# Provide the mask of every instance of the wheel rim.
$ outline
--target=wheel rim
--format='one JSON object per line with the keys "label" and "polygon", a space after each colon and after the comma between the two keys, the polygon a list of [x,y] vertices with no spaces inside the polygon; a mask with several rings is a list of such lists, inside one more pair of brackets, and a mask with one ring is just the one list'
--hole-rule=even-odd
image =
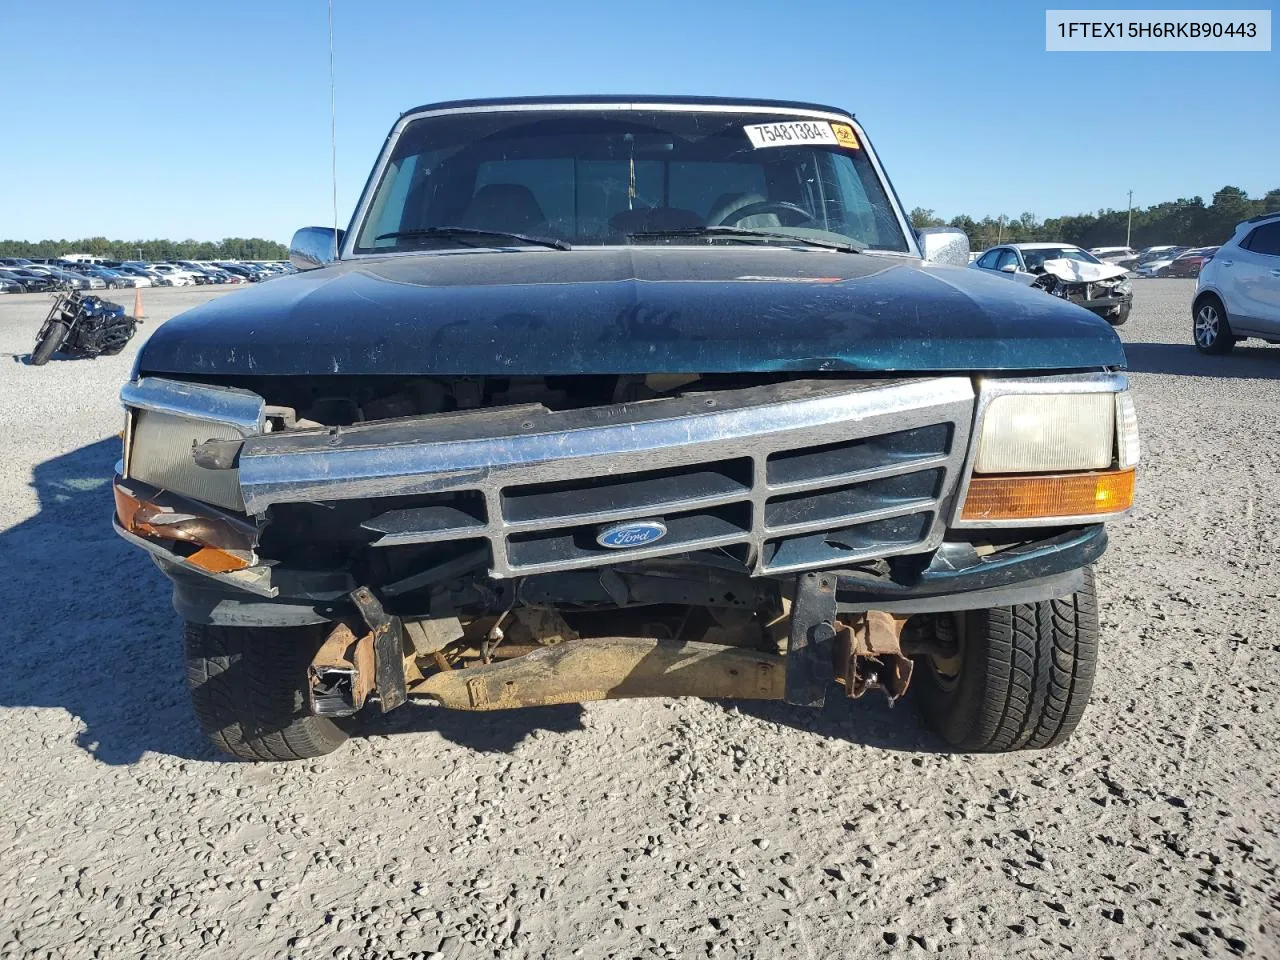
{"label": "wheel rim", "polygon": [[938,686],[943,690],[950,691],[957,686],[962,668],[965,646],[966,627],[964,613],[951,614],[950,620],[939,618],[937,626],[939,633],[952,632],[956,651],[953,656],[947,657],[931,653],[926,658],[928,668]]}
{"label": "wheel rim", "polygon": [[1196,343],[1203,347],[1212,347],[1218,338],[1220,330],[1220,322],[1217,310],[1212,306],[1207,304],[1199,310],[1196,316],[1194,332]]}

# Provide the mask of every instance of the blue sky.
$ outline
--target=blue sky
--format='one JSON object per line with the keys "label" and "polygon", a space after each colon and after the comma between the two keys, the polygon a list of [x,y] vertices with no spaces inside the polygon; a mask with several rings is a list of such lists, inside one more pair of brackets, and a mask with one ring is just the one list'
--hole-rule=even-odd
{"label": "blue sky", "polygon": [[[585,2],[335,0],[339,207],[344,225],[387,130],[401,111],[424,102],[478,96],[600,92],[742,95],[825,102],[852,109],[865,124],[905,204],[956,213],[1048,216],[1124,206],[1131,187],[1137,206],[1212,191],[1229,182],[1256,196],[1280,184],[1280,53],[1045,53],[1043,5],[1021,2],[777,2],[773,0]],[[0,59],[0,237],[22,239],[103,235],[113,238],[263,236],[286,241],[296,226],[331,221],[327,15],[325,0],[223,0],[215,5],[149,0],[63,0],[51,5],[0,0],[5,50]]]}

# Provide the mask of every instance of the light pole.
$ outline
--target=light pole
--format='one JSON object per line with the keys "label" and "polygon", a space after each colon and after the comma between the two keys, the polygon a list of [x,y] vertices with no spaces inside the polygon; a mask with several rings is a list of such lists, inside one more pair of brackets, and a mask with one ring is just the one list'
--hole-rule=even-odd
{"label": "light pole", "polygon": [[1126,247],[1130,246],[1132,219],[1132,202],[1133,192],[1131,188],[1128,192],[1128,218],[1126,234]]}

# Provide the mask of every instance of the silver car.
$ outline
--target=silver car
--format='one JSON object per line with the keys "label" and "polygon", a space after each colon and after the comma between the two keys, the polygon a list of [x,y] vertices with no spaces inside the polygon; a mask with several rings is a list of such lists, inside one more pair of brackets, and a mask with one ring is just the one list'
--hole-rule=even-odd
{"label": "silver car", "polygon": [[969,264],[969,268],[992,272],[1027,285],[1034,285],[1088,309],[1116,327],[1126,323],[1131,310],[1133,291],[1123,267],[1103,262],[1085,250],[1071,244],[1042,242],[1038,243],[1016,243],[997,246],[985,252],[975,261]]}

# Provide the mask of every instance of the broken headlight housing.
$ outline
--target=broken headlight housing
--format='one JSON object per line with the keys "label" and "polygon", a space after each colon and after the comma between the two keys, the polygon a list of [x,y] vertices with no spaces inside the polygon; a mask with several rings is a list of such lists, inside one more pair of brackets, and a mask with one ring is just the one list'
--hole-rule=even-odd
{"label": "broken headlight housing", "polygon": [[248,391],[148,377],[144,377],[124,385],[120,398],[128,413],[124,459],[124,476],[203,502],[239,512],[244,510],[237,469],[215,470],[198,465],[193,458],[193,449],[209,440],[236,440],[263,432],[265,421],[265,404],[262,398]]}

